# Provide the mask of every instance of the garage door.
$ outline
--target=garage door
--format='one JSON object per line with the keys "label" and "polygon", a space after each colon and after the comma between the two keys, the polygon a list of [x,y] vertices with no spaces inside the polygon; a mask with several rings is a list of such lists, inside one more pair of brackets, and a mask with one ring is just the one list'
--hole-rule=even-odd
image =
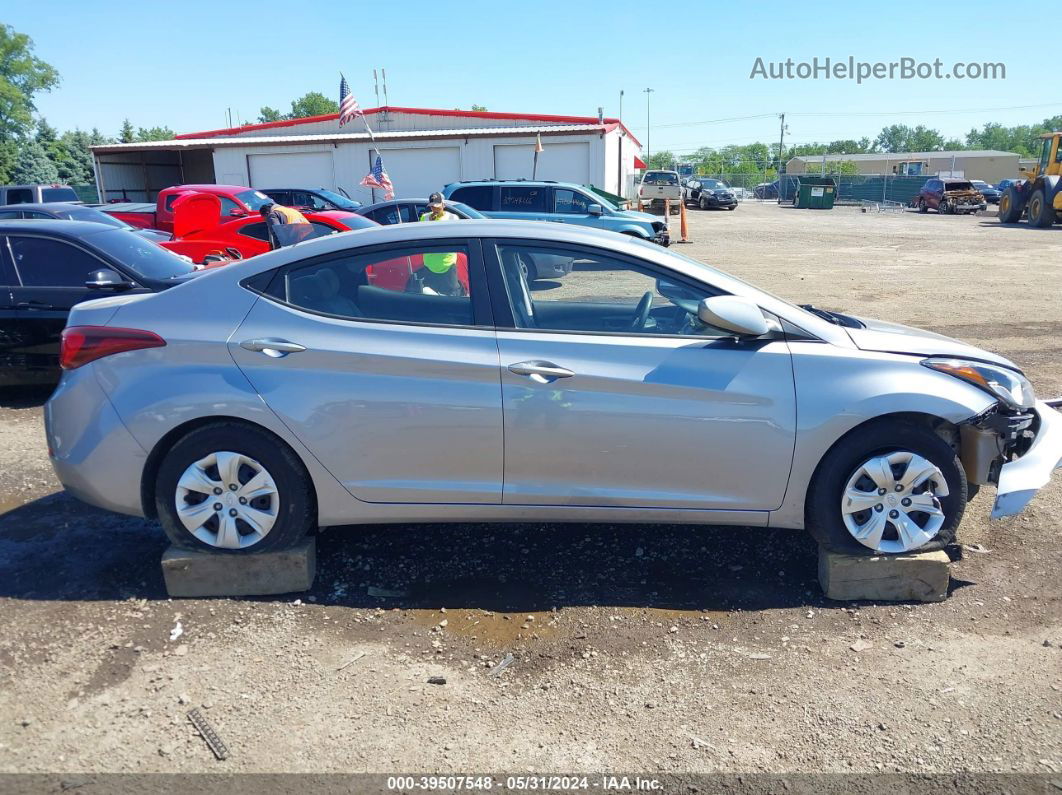
{"label": "garage door", "polygon": [[[446,184],[460,180],[460,156],[458,147],[429,147],[427,148],[381,149],[385,170],[393,183],[396,198],[408,198],[427,197],[430,193],[441,190]],[[383,199],[377,190],[377,200]],[[375,153],[370,152],[370,157],[375,157]]]}
{"label": "garage door", "polygon": [[335,190],[335,181],[332,152],[318,152],[254,154],[248,156],[248,166],[251,188],[291,188],[295,187],[312,188],[322,187]]}
{"label": "garage door", "polygon": [[[535,175],[537,179],[587,184],[590,182],[589,171],[589,143],[549,143],[548,138],[543,144],[543,150],[539,155],[537,171]],[[534,145],[494,145],[495,177],[499,179],[531,179],[534,159]]]}

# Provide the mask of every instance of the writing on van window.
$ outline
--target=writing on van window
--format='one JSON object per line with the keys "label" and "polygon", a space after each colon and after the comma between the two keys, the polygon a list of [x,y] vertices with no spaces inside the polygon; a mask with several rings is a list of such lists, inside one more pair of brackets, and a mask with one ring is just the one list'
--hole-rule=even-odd
{"label": "writing on van window", "polygon": [[500,192],[500,211],[545,211],[544,189],[534,187],[503,187]]}

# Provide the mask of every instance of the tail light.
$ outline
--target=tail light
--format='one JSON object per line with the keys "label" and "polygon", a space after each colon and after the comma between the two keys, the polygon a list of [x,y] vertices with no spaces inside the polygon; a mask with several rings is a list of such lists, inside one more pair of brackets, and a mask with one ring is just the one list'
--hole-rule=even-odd
{"label": "tail light", "polygon": [[98,359],[115,354],[135,350],[166,346],[166,341],[152,332],[134,329],[91,326],[73,326],[64,329],[61,336],[60,365],[65,370],[75,369]]}
{"label": "tail light", "polygon": [[644,188],[640,188],[639,191],[639,196],[644,196],[645,190],[644,192]]}

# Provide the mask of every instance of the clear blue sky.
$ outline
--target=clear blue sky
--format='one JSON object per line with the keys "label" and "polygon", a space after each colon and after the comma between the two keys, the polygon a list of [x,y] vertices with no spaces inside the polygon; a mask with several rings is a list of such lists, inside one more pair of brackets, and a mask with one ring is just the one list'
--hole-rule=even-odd
{"label": "clear blue sky", "polygon": [[[334,98],[341,69],[363,107],[375,105],[371,69],[386,67],[391,105],[451,108],[479,104],[498,111],[591,115],[602,105],[609,116],[619,113],[619,91],[624,90],[623,118],[645,144],[646,87],[652,87],[651,150],[690,151],[698,146],[778,140],[776,117],[707,124],[688,123],[787,111],[790,143],[876,135],[886,123],[926,124],[956,138],[983,122],[1030,123],[1062,112],[1062,88],[1026,35],[1043,20],[1058,20],[1058,2],[874,3],[715,3],[684,0],[656,5],[615,0],[592,2],[395,2],[302,3],[183,0],[179,3],[90,3],[61,0],[44,4],[6,3],[4,21],[35,39],[37,54],[60,70],[62,85],[37,101],[40,113],[59,129],[96,127],[113,136],[126,116],[137,126],[165,125],[182,132],[223,127],[228,106],[244,120],[254,120],[262,104],[288,110],[290,100],[314,89]],[[1004,61],[1006,80],[873,80],[863,84],[834,80],[749,80],[754,61],[809,60],[813,57],[873,61],[940,58],[948,70],[955,61]]]}

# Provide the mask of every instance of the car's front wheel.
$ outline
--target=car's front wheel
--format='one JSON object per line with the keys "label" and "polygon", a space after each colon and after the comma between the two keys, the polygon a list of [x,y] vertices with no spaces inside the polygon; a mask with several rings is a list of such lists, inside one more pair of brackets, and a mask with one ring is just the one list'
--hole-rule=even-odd
{"label": "car's front wheel", "polygon": [[246,553],[288,548],[298,543],[311,529],[315,521],[314,498],[309,476],[295,454],[279,440],[266,432],[241,423],[220,422],[195,429],[178,441],[164,457],[158,471],[155,487],[156,509],[163,528],[174,545],[188,548],[233,553]]}
{"label": "car's front wheel", "polygon": [[806,515],[808,528],[820,543],[835,552],[893,554],[939,549],[953,542],[969,496],[965,473],[955,452],[947,442],[927,427],[903,421],[881,421],[858,429],[837,443],[821,462],[809,492]]}

